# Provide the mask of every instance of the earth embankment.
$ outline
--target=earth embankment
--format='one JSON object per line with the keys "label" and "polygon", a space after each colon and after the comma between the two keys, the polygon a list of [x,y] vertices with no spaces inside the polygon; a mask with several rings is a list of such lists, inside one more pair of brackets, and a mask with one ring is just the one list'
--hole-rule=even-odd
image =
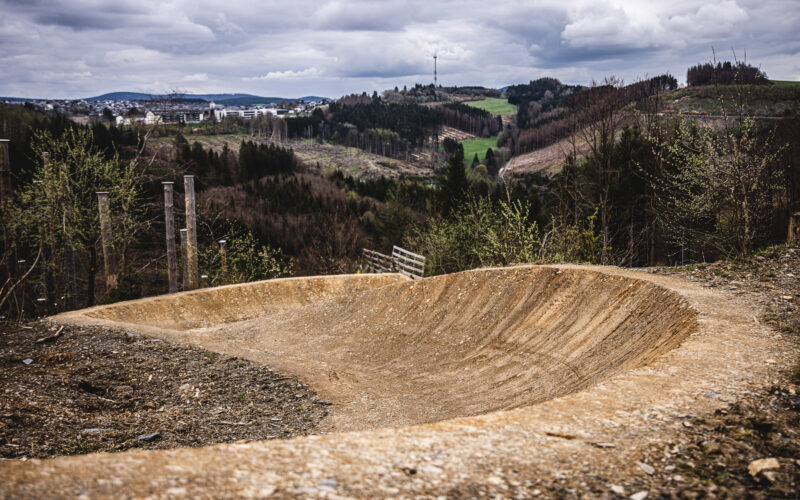
{"label": "earth embankment", "polygon": [[485,269],[429,278],[414,282],[397,275],[332,277],[278,280],[123,303],[55,318],[59,320],[80,320],[81,316],[109,326],[118,325],[221,352],[252,359],[300,377],[334,403],[326,431],[345,431],[418,424],[526,406],[578,391],[624,370],[641,366],[678,345],[695,327],[695,313],[679,295],[649,282],[587,270],[527,266],[502,269]]}

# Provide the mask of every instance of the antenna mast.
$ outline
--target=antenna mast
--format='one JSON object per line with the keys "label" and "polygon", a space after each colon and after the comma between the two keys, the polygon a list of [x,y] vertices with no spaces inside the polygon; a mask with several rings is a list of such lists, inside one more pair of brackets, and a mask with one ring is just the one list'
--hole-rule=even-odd
{"label": "antenna mast", "polygon": [[435,53],[433,57],[434,59],[434,86],[437,87],[438,85],[437,63],[437,61],[438,56]]}

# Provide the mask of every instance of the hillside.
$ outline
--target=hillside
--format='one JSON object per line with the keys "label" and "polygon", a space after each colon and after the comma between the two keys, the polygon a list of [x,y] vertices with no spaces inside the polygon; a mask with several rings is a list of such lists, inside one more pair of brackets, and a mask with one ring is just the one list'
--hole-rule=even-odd
{"label": "hillside", "polygon": [[525,154],[513,156],[502,170],[500,174],[504,177],[538,172],[545,175],[552,176],[560,172],[568,155],[574,153],[578,159],[583,158],[590,150],[589,145],[582,139],[578,137],[570,137],[548,146]]}
{"label": "hillside", "polygon": [[[274,104],[283,102],[303,100],[304,101],[320,101],[329,99],[317,96],[306,96],[297,98],[275,97],[263,97],[250,94],[232,93],[224,93],[220,94],[180,94],[181,99],[186,100],[198,99],[204,101],[214,101],[221,104],[236,105]],[[167,98],[172,96],[165,94],[157,95],[135,92],[112,92],[97,96],[85,98],[86,101],[114,100],[149,101],[154,99]]]}
{"label": "hillside", "polygon": [[464,104],[484,110],[495,115],[512,115],[517,113],[517,107],[506,100],[502,98],[488,98],[476,101],[465,101]]}
{"label": "hillside", "polygon": [[664,109],[670,112],[696,114],[719,115],[727,114],[732,115],[737,114],[737,107],[745,104],[749,113],[758,117],[781,117],[798,113],[800,109],[800,82],[778,82],[772,85],[730,85],[687,87],[663,94]]}
{"label": "hillside", "polygon": [[[796,115],[800,112],[800,82],[776,82],[772,85],[749,85],[741,86],[729,85],[688,87],[664,92],[650,98],[646,101],[651,109],[657,106],[660,110],[659,115],[666,118],[680,115],[697,123],[702,126],[718,129],[723,125],[725,116],[736,116],[743,105],[745,110],[758,119],[772,121]],[[589,146],[579,137],[567,136],[552,144],[521,154],[514,155],[503,170],[504,175],[537,172],[553,175],[560,171],[567,154],[575,152],[579,160],[589,152]],[[642,101],[624,111],[629,115],[622,123],[632,125],[637,122],[636,112],[645,111],[645,107]]]}
{"label": "hillside", "polygon": [[[328,143],[320,144],[312,140],[294,140],[279,144],[293,149],[296,156],[310,168],[317,168],[323,171],[339,170],[348,175],[358,178],[378,178],[383,177],[396,178],[402,176],[428,178],[434,175],[430,169],[400,160],[372,154],[356,148],[336,145]],[[210,148],[219,153],[227,145],[230,150],[237,154],[242,141],[259,140],[245,134],[230,134],[226,135],[191,135],[186,138],[191,142],[197,141],[205,147]]]}

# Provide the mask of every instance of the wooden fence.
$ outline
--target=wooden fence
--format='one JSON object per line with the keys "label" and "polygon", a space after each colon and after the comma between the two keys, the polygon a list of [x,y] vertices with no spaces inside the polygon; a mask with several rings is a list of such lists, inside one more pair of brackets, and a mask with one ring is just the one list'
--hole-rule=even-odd
{"label": "wooden fence", "polygon": [[383,273],[392,272],[393,268],[392,257],[375,251],[364,248],[363,251],[363,260],[360,267],[362,272],[373,273]]}
{"label": "wooden fence", "polygon": [[377,273],[394,272],[399,272],[408,276],[416,279],[424,277],[425,265],[425,257],[421,255],[411,252],[397,246],[393,246],[392,256],[390,256],[371,250],[363,248],[363,261],[360,267],[363,272]]}

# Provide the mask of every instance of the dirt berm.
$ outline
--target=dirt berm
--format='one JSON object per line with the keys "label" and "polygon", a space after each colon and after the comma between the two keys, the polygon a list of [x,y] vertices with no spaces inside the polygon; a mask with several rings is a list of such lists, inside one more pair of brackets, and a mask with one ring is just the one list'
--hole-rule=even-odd
{"label": "dirt berm", "polygon": [[306,496],[345,495],[358,497],[442,494],[466,484],[493,484],[502,491],[508,474],[563,475],[572,470],[630,473],[640,448],[675,431],[681,416],[711,411],[734,401],[739,394],[767,385],[775,372],[790,366],[797,349],[792,342],[758,323],[753,310],[737,297],[705,289],[674,278],[608,268],[573,266],[523,266],[499,269],[484,269],[413,281],[398,275],[363,275],[285,279],[163,296],[62,314],[53,318],[55,322],[103,325],[147,334],[257,361],[299,377],[333,404],[323,435],[288,440],[211,446],[206,448],[101,454],[41,461],[0,463],[0,496],[16,497],[49,494],[104,496]]}

